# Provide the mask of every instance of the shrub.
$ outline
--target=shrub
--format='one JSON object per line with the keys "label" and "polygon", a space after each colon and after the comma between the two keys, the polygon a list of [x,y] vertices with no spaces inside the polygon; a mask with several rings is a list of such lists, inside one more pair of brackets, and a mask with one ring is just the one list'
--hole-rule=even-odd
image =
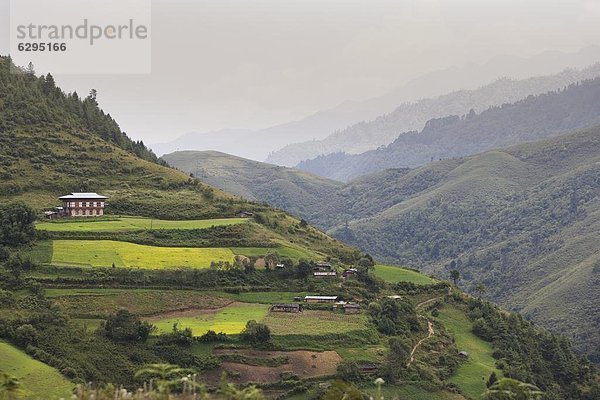
{"label": "shrub", "polygon": [[116,342],[145,342],[150,334],[155,328],[147,322],[143,322],[136,316],[125,310],[119,310],[115,315],[108,317],[104,324],[103,328],[105,336]]}
{"label": "shrub", "polygon": [[256,345],[266,344],[270,342],[271,338],[271,334],[270,330],[267,325],[259,323],[253,320],[247,322],[245,329],[241,332],[240,337],[242,341]]}

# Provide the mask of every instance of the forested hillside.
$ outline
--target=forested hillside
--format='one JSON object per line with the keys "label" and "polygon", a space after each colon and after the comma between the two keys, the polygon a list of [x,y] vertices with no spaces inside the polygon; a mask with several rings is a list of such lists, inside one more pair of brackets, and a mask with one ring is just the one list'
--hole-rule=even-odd
{"label": "forested hillside", "polygon": [[294,166],[302,161],[313,159],[319,156],[335,153],[359,154],[391,143],[403,132],[422,130],[428,120],[451,115],[466,115],[473,109],[477,114],[491,107],[518,101],[532,95],[537,95],[557,90],[577,82],[594,78],[600,75],[600,63],[579,71],[570,69],[555,75],[536,77],[519,80],[503,78],[477,89],[456,91],[436,98],[430,98],[403,104],[390,113],[379,117],[371,121],[364,121],[333,133],[324,139],[291,144],[270,155],[267,161],[279,165]]}
{"label": "forested hillside", "polygon": [[356,155],[350,155],[339,153],[324,156],[298,164],[299,168],[317,175],[343,181],[348,181],[359,176],[391,168],[414,167],[436,160],[475,154],[487,150],[550,137],[573,130],[600,124],[600,78],[568,86],[565,90],[529,97],[513,104],[505,104],[499,107],[493,107],[479,114],[472,112],[463,116],[451,116],[429,120],[421,132],[411,132],[400,134],[396,140],[388,146]]}
{"label": "forested hillside", "polygon": [[[597,249],[600,238],[600,127],[542,142],[485,153],[475,156],[438,162],[409,172],[391,170],[350,183],[342,193],[354,193],[350,198],[342,194],[335,199],[340,205],[339,226],[332,231],[335,236],[387,260],[416,267],[446,277],[451,269],[459,270],[465,288],[472,290],[481,283],[486,286],[488,296],[503,305],[518,310],[544,326],[572,337],[578,349],[590,355],[596,362],[600,361],[598,326],[600,322],[597,300],[600,296],[600,254]],[[342,213],[347,209],[351,210],[355,217]],[[345,224],[344,218],[355,221]]]}

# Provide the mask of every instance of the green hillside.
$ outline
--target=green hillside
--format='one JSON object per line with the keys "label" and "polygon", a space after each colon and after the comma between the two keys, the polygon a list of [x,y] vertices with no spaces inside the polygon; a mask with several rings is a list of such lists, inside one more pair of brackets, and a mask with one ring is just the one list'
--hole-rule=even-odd
{"label": "green hillside", "polygon": [[[294,246],[309,247],[323,257],[352,258],[357,252],[309,227],[299,227],[299,221],[264,205],[249,202],[225,193],[181,172],[165,166],[140,142],[133,142],[121,131],[115,121],[97,106],[95,91],[83,100],[76,94],[64,94],[55,84],[52,76],[38,77],[25,73],[12,75],[9,71],[9,58],[0,57],[0,163],[0,202],[24,201],[38,211],[59,205],[57,197],[73,191],[94,191],[110,196],[107,213],[148,217],[170,220],[189,220],[233,218],[242,210],[257,214],[247,226],[223,229],[218,233],[229,240],[228,246],[249,247],[280,247],[281,241],[293,242]],[[212,233],[194,246],[207,247],[222,247],[221,243],[215,243],[216,235]],[[146,245],[149,239],[129,237],[128,241]],[[204,227],[191,222],[177,222],[192,228]],[[158,221],[154,229],[168,228]],[[226,225],[217,220],[210,225]]]}
{"label": "green hillside", "polygon": [[323,201],[335,192],[343,184],[327,179],[321,178],[299,170],[262,163],[214,151],[180,151],[161,157],[171,165],[194,176],[202,181],[226,191],[251,200],[260,201],[285,210],[295,215],[302,215],[309,209],[319,206],[324,206]]}
{"label": "green hillside", "polygon": [[[454,261],[462,276],[460,284],[472,292],[480,282],[487,287],[486,296],[507,307],[519,310],[538,323],[572,338],[578,350],[597,362],[600,337],[594,324],[600,317],[594,300],[598,294],[598,254],[596,250],[600,232],[598,199],[600,148],[600,128],[593,128],[551,139],[483,153],[478,155],[435,162],[416,169],[391,169],[362,177],[331,190],[331,184],[323,188],[310,184],[310,197],[328,200],[303,203],[300,196],[290,195],[276,201],[278,206],[297,212],[299,216],[327,231],[335,237],[352,244],[384,261],[411,266],[447,279],[449,266]],[[224,187],[231,178],[215,171]],[[250,179],[242,182],[245,187],[253,187]],[[265,192],[258,192],[259,199],[266,200]],[[318,178],[308,175],[309,182],[314,183]],[[185,168],[173,159],[174,166]]]}
{"label": "green hillside", "polygon": [[487,286],[486,295],[503,305],[520,311],[542,325],[573,338],[577,348],[598,362],[600,337],[596,328],[600,315],[595,304],[600,292],[598,288],[600,257],[596,247],[600,240],[600,204],[597,197],[600,184],[600,128],[595,128],[554,139],[437,163],[400,174],[390,171],[367,177],[349,185],[345,190],[361,194],[354,204],[362,202],[371,204],[347,226],[338,220],[339,227],[332,230],[335,236],[386,260],[416,267],[446,278],[451,262],[462,275],[461,285],[472,291],[479,282]]}

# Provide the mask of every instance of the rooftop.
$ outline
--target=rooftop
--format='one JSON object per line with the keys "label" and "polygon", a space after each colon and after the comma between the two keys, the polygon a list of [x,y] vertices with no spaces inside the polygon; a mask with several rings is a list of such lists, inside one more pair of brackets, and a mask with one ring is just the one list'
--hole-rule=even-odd
{"label": "rooftop", "polygon": [[74,199],[107,199],[107,197],[105,196],[100,195],[96,193],[87,192],[85,193],[74,192],[64,196],[59,197],[59,199],[63,200]]}
{"label": "rooftop", "polygon": [[323,300],[335,300],[339,297],[337,296],[305,296],[305,299]]}

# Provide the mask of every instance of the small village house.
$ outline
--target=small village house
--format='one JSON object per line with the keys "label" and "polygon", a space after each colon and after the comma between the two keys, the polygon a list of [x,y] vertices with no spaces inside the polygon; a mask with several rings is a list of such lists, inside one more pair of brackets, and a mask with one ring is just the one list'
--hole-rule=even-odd
{"label": "small village house", "polygon": [[323,271],[323,272],[332,270],[332,264],[325,262],[319,262],[315,264],[314,271]]}
{"label": "small village house", "polygon": [[304,300],[308,303],[334,303],[338,300],[338,296],[305,296]]}
{"label": "small village house", "polygon": [[300,304],[295,304],[293,303],[289,304],[285,304],[281,303],[283,304],[274,304],[272,305],[270,310],[273,312],[278,312],[297,313],[301,311],[302,311]]}
{"label": "small village house", "polygon": [[238,217],[243,218],[249,218],[253,216],[253,212],[243,211],[239,213],[238,212]]}
{"label": "small village house", "polygon": [[343,273],[343,277],[346,278],[346,279],[355,274],[358,273],[358,269],[354,268],[349,268],[351,269],[345,269]]}
{"label": "small village house", "polygon": [[337,272],[333,271],[315,271],[314,273],[313,271],[313,276],[316,277],[320,278],[323,277],[337,277]]}
{"label": "small village house", "polygon": [[372,363],[368,362],[360,362],[359,364],[358,362],[358,367],[361,373],[367,375],[373,375],[377,373],[379,368],[377,364]]}
{"label": "small village house", "polygon": [[104,215],[104,211],[107,197],[94,193],[70,193],[70,194],[59,197],[59,199],[62,203],[62,208],[58,208],[60,216],[79,217],[95,217]]}

